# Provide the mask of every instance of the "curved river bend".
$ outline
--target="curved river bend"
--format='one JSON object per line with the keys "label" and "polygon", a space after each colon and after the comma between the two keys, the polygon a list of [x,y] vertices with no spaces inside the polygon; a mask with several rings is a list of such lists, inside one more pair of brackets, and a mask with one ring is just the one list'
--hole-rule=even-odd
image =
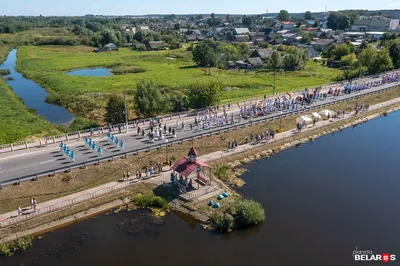
{"label": "curved river bend", "polygon": [[45,89],[40,86],[36,83],[31,80],[25,78],[15,69],[17,61],[17,49],[13,49],[9,54],[5,62],[1,66],[0,64],[0,69],[9,69],[11,73],[7,77],[12,77],[14,80],[7,80],[7,83],[19,97],[21,97],[24,103],[28,108],[36,110],[38,114],[44,117],[48,121],[55,124],[70,124],[75,117],[71,114],[63,107],[46,103],[45,100],[48,94]]}
{"label": "curved river bend", "polygon": [[[400,111],[385,117],[376,119],[352,129],[320,138],[316,142],[287,150],[270,158],[251,163],[243,177],[247,184],[238,192],[261,202],[265,208],[267,218],[263,225],[222,235],[202,230],[198,223],[171,213],[162,218],[156,218],[144,212],[124,212],[114,215],[101,215],[46,234],[42,240],[35,240],[32,249],[10,258],[0,258],[0,265],[94,265],[98,266],[121,265],[190,265],[194,266],[213,265],[265,265],[294,266],[298,265],[315,266],[337,266],[362,265],[352,257],[353,250],[370,250],[375,254],[392,253],[400,260],[400,214],[399,210],[400,194],[400,140]],[[364,262],[365,265],[377,265],[382,263]]]}

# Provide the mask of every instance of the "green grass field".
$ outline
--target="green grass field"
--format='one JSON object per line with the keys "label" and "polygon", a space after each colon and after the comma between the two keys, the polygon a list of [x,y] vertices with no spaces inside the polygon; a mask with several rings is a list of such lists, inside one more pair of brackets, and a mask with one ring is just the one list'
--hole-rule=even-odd
{"label": "green grass field", "polygon": [[31,137],[56,134],[58,131],[55,127],[39,116],[35,113],[26,108],[21,99],[17,97],[11,89],[1,77],[0,80],[0,144],[11,143],[20,140],[26,139],[27,137]]}
{"label": "green grass field", "polygon": [[[79,46],[68,47],[64,46],[21,46],[18,52],[18,69],[27,77],[34,80],[47,89],[50,93],[57,92],[62,94],[77,93],[87,93],[100,92],[104,93],[113,92],[121,92],[126,84],[128,89],[134,89],[138,81],[142,79],[153,80],[157,85],[181,89],[190,83],[205,79],[219,80],[227,87],[234,88],[229,92],[224,92],[223,101],[236,101],[268,94],[272,92],[273,75],[271,73],[235,71],[228,71],[215,69],[211,69],[211,76],[205,75],[203,69],[196,67],[191,59],[191,53],[184,50],[170,51],[170,57],[175,58],[168,61],[168,51],[139,52],[124,48],[117,52],[107,53],[93,53],[91,47]],[[277,91],[282,92],[325,84],[330,82],[341,71],[326,68],[310,61],[304,70],[277,74]],[[134,66],[146,69],[145,73],[136,73],[103,77],[80,77],[67,75],[65,71],[90,67],[105,67],[116,68],[122,66]]]}

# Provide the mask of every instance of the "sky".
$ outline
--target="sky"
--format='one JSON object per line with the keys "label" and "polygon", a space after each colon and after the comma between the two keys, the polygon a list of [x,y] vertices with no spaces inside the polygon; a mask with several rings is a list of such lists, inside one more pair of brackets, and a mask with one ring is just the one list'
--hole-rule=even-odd
{"label": "sky", "polygon": [[278,1],[256,0],[159,0],[0,0],[0,15],[34,15],[52,16],[62,15],[71,16],[75,15],[79,16],[87,14],[104,15],[135,15],[158,14],[208,14],[212,13],[247,14],[255,14],[266,13],[268,8],[269,13],[279,12],[279,10],[284,9],[294,13],[298,13],[308,11],[324,11],[326,6],[328,10],[356,9],[367,9],[371,10],[400,8],[400,0],[381,0],[377,1],[369,0],[327,0],[323,1],[315,0],[294,0]]}

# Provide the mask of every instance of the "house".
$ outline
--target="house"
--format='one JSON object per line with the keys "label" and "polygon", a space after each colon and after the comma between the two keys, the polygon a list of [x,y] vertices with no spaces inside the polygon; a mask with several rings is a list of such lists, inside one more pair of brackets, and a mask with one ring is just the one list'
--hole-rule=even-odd
{"label": "house", "polygon": [[149,26],[139,26],[138,29],[142,31],[149,31],[150,30]]}
{"label": "house", "polygon": [[297,35],[296,33],[286,33],[282,35],[283,39],[284,42],[288,44],[293,44],[291,43],[295,42]]}
{"label": "house", "polygon": [[241,43],[242,42],[249,42],[250,40],[249,36],[247,35],[235,35],[234,37],[234,41],[237,42]]}
{"label": "house", "polygon": [[263,62],[261,58],[259,57],[250,57],[252,58],[248,58],[247,57],[246,62],[252,66],[252,68],[256,68],[262,66],[263,64]]}
{"label": "house", "polygon": [[308,25],[309,26],[313,26],[315,24],[315,20],[306,20],[306,21]]}
{"label": "house", "polygon": [[334,33],[335,32],[331,29],[329,29],[319,28],[319,29],[316,33],[317,37],[323,39],[323,38],[327,39],[331,38]]}
{"label": "house", "polygon": [[375,16],[377,17],[372,17],[356,19],[351,27],[351,30],[354,31],[389,31],[390,24],[391,20],[385,17],[379,16]]}
{"label": "house", "polygon": [[293,22],[287,21],[282,21],[281,24],[281,29],[284,30],[290,30],[295,29],[293,28],[297,25]]}
{"label": "house", "polygon": [[118,51],[118,47],[117,45],[113,43],[110,43],[105,45],[104,44],[103,51]]}
{"label": "house", "polygon": [[158,50],[164,49],[166,44],[162,41],[149,41],[147,47],[147,48],[149,51]]}
{"label": "house", "polygon": [[250,57],[258,57],[262,59],[262,61],[266,61],[267,59],[268,58],[272,56],[273,50],[271,49],[256,49],[251,53]]}
{"label": "house", "polygon": [[308,52],[308,56],[309,58],[318,57],[320,55],[320,51],[319,53],[312,45],[297,45],[298,48],[306,49]]}
{"label": "house", "polygon": [[385,32],[367,32],[366,34],[367,38],[369,38],[373,40],[379,40],[383,37],[384,33]]}
{"label": "house", "polygon": [[320,51],[324,51],[335,41],[332,39],[317,39],[313,41],[312,40],[311,44],[314,48],[315,50]]}
{"label": "house", "polygon": [[234,30],[234,34],[237,35],[241,35],[250,34],[250,32],[248,28],[235,28]]}
{"label": "house", "polygon": [[235,64],[236,68],[241,69],[247,69],[251,68],[251,65],[250,65],[244,61],[240,60],[239,61],[235,61]]}
{"label": "house", "polygon": [[183,28],[179,29],[179,32],[182,34],[187,34],[185,33],[189,30],[186,28]]}

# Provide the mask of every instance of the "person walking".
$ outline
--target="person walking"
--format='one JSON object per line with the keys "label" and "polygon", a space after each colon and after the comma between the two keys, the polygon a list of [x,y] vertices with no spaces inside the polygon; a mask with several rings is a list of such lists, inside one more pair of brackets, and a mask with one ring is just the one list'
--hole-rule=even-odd
{"label": "person walking", "polygon": [[131,174],[130,175],[130,171],[128,169],[127,172],[127,179],[129,179]]}
{"label": "person walking", "polygon": [[35,198],[33,198],[33,204],[34,212],[36,212],[37,202]]}
{"label": "person walking", "polygon": [[22,210],[20,206],[18,206],[18,215],[19,217],[22,213]]}

